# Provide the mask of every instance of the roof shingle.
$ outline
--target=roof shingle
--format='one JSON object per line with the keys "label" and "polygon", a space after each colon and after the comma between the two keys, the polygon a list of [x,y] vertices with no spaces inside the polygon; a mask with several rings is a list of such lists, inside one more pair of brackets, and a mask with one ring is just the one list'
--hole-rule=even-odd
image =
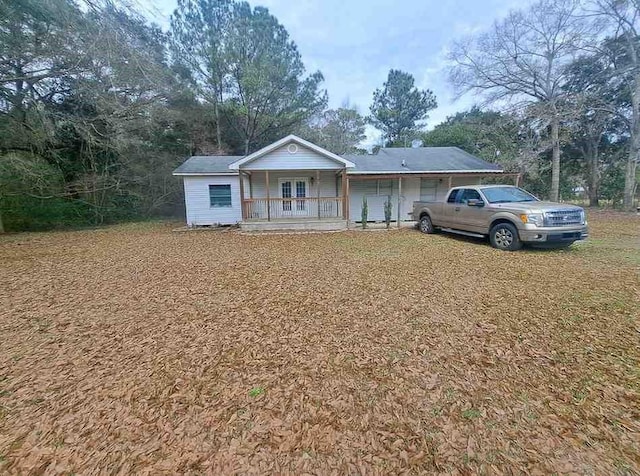
{"label": "roof shingle", "polygon": [[[354,163],[356,167],[348,169],[349,174],[403,173],[427,173],[450,172],[458,173],[471,172],[502,172],[502,168],[498,165],[483,160],[456,147],[421,147],[419,148],[381,148],[377,154],[369,155],[342,155],[343,158]],[[232,174],[238,172],[228,168],[230,164],[242,158],[244,156],[192,156],[174,171],[174,174]]]}
{"label": "roof shingle", "polygon": [[444,172],[460,172],[483,171],[499,172],[503,169],[498,165],[487,162],[456,147],[422,147],[418,148],[383,148],[375,155],[350,155],[344,157],[356,164],[355,168],[349,170],[349,173],[382,173],[386,172],[395,173]]}
{"label": "roof shingle", "polygon": [[192,156],[182,164],[178,168],[174,170],[173,174],[215,174],[226,173],[237,174],[237,171],[228,169],[230,164],[242,158],[244,156]]}

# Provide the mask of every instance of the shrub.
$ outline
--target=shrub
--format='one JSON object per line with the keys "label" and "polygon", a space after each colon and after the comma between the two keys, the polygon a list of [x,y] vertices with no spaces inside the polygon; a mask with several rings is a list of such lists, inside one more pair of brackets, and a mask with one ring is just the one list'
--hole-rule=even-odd
{"label": "shrub", "polygon": [[391,228],[390,227],[391,220],[392,214],[392,207],[391,196],[389,195],[384,203],[384,214],[386,226],[387,229]]}
{"label": "shrub", "polygon": [[363,199],[362,205],[361,216],[362,227],[364,230],[367,226],[368,212],[368,206],[366,196],[364,196]]}

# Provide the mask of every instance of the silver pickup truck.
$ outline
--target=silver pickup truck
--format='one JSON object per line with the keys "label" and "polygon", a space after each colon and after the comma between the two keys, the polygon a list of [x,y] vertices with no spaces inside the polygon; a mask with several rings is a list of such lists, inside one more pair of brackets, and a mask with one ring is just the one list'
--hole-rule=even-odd
{"label": "silver pickup truck", "polygon": [[544,202],[518,187],[499,185],[452,187],[444,202],[414,202],[413,219],[417,221],[420,230],[425,233],[433,233],[440,230],[478,237],[489,237],[492,246],[499,249],[512,251],[520,249],[525,243],[540,247],[566,247],[579,240],[589,237],[585,212],[581,207],[553,202]]}

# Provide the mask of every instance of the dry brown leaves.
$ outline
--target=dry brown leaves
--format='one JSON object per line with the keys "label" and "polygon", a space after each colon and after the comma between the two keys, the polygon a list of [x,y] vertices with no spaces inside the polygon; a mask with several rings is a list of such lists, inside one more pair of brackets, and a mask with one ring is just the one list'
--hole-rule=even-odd
{"label": "dry brown leaves", "polygon": [[639,307],[640,217],[593,214],[593,241],[568,251],[503,253],[476,241],[442,235],[429,237],[412,230],[377,233],[247,236],[236,233],[171,233],[171,225],[129,225],[94,231],[13,235],[0,238],[0,472],[17,473],[384,473],[628,473],[640,471],[640,338]]}

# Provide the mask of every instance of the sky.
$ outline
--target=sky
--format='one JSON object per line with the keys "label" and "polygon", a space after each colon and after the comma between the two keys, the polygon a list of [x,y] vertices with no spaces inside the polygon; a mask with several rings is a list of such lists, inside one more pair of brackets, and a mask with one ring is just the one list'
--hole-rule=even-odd
{"label": "sky", "polygon": [[[521,7],[529,0],[274,0],[251,0],[251,6],[267,6],[285,27],[297,45],[308,72],[321,71],[325,79],[323,87],[328,91],[330,108],[339,107],[347,102],[364,115],[368,114],[374,90],[383,86],[390,69],[400,69],[413,75],[419,88],[432,90],[437,97],[438,107],[430,113],[426,127],[431,128],[456,112],[468,109],[479,100],[471,94],[456,100],[446,78],[447,50],[453,41],[489,28],[494,20],[504,16],[512,9]],[[176,0],[139,0],[142,8],[151,20],[167,29],[169,17],[176,5]],[[378,133],[369,126],[367,133],[369,145],[378,141]]]}

